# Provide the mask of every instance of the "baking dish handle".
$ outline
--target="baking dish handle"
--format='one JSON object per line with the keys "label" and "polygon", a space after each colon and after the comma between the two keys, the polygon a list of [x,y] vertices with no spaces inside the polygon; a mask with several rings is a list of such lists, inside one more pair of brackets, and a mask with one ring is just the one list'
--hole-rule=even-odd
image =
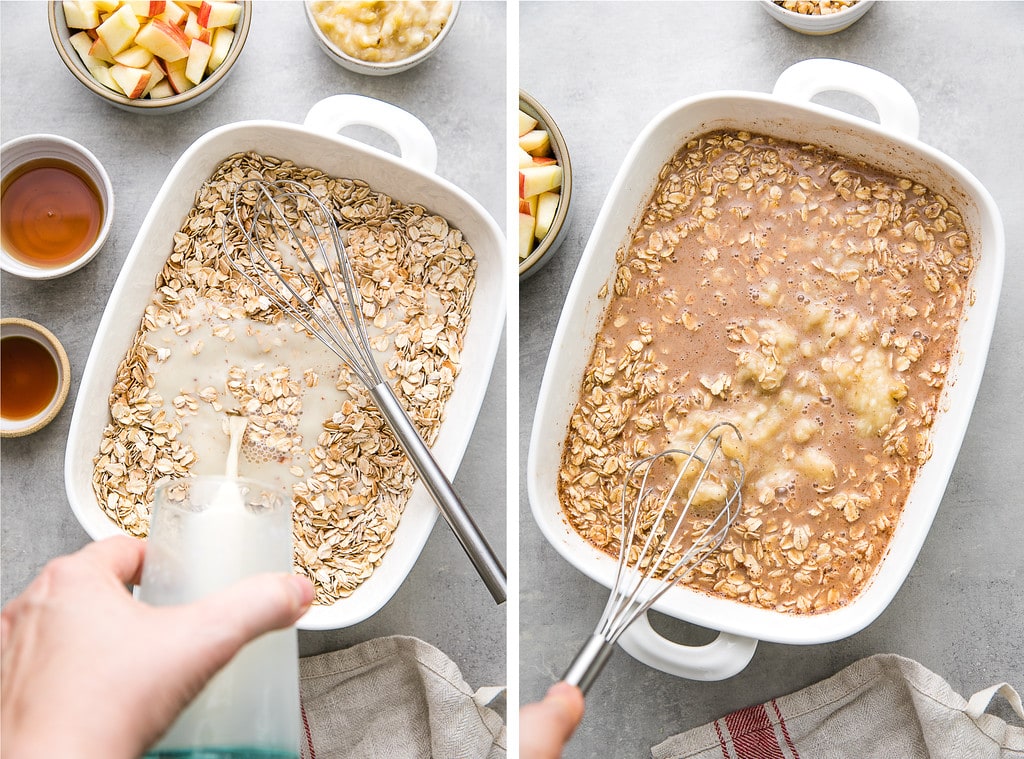
{"label": "baking dish handle", "polygon": [[912,95],[896,80],[876,70],[847,61],[832,59],[808,59],[792,65],[781,74],[774,87],[773,94],[783,99],[803,102],[810,101],[814,96],[826,91],[843,91],[862,97],[874,106],[878,113],[880,126],[914,139],[919,135],[919,112]]}
{"label": "baking dish handle", "polygon": [[737,674],[745,668],[752,658],[758,643],[757,639],[721,632],[716,639],[706,645],[692,646],[676,643],[665,638],[652,628],[646,613],[634,621],[622,634],[618,641],[619,646],[634,658],[651,667],[676,676],[698,681],[714,681],[723,680]]}
{"label": "baking dish handle", "polygon": [[435,173],[437,162],[437,149],[435,140],[427,127],[417,118],[403,109],[389,103],[364,96],[351,94],[341,94],[328,97],[315,103],[306,116],[304,126],[317,131],[333,134],[348,126],[369,126],[380,130],[392,137],[398,144],[401,159],[428,173]]}

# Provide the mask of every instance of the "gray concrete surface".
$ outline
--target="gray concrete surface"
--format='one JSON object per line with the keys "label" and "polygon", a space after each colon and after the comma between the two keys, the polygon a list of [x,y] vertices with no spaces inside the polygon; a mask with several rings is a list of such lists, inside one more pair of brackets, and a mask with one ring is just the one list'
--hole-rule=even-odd
{"label": "gray concrete surface", "polygon": [[[829,38],[804,37],[777,24],[754,3],[522,3],[520,7],[520,84],[547,108],[566,136],[574,169],[572,227],[557,259],[520,289],[520,454],[524,467],[537,393],[562,302],[604,197],[631,143],[656,113],[678,99],[714,90],[735,89],[768,92],[787,65],[811,57],[837,57],[872,66],[900,80],[915,97],[921,112],[921,138],[969,168],[994,196],[1004,218],[1008,244],[1004,286],[987,368],[969,429],[945,497],[920,556],[899,594],[876,622],[857,635],[832,644],[803,647],[761,644],[747,670],[723,683],[692,683],[649,669],[618,650],[590,695],[587,716],[565,757],[641,757],[664,738],[742,707],[793,691],[832,674],[858,658],[880,652],[894,652],[920,661],[965,695],[1002,680],[1024,689],[1024,601],[1022,492],[1024,488],[1022,360],[1024,193],[1019,147],[1024,143],[1024,51],[1018,34],[1024,26],[1024,2],[877,3],[856,26]],[[522,698],[535,700],[560,675],[597,620],[608,593],[567,564],[548,546],[533,522],[521,476],[521,528],[520,672]],[[691,644],[708,640],[712,633],[661,617],[654,621],[669,636]],[[873,110],[855,98],[827,95],[818,100],[871,118]]]}
{"label": "gray concrete surface", "polygon": [[[45,3],[4,2],[0,4],[0,135],[4,142],[27,133],[50,132],[76,140],[94,152],[110,173],[116,196],[116,215],[110,237],[100,256],[83,269],[55,282],[33,282],[2,274],[2,314],[36,320],[56,332],[69,353],[73,373],[72,402],[103,309],[117,273],[158,190],[175,161],[192,142],[212,128],[236,121],[261,118],[300,123],[313,103],[331,94],[354,92],[390,101],[418,116],[432,130],[439,147],[438,173],[471,193],[504,227],[505,8],[496,3],[465,6],[443,48],[420,67],[392,77],[364,77],[339,68],[317,47],[299,2],[258,2],[249,39],[235,70],[211,98],[189,110],[164,116],[138,115],[115,109],[92,95],[68,73],[50,42]],[[494,605],[441,519],[413,571],[391,602],[372,619],[346,630],[300,634],[303,655],[325,652],[377,636],[399,634],[418,636],[447,652],[473,686],[505,682],[505,608]],[[49,558],[80,548],[88,539],[69,509],[63,482],[63,455],[73,404],[70,400],[51,426],[27,438],[2,441],[2,597],[5,602],[19,592]],[[505,553],[505,349],[502,345],[480,417],[455,484],[502,557]],[[387,150],[391,140],[367,128],[351,134]]]}

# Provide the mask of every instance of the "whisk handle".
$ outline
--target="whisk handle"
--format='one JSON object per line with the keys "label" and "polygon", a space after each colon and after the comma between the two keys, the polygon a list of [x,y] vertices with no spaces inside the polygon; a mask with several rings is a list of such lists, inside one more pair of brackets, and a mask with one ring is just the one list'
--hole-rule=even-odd
{"label": "whisk handle", "polygon": [[507,583],[505,570],[456,493],[450,482],[430,452],[389,386],[382,382],[370,388],[370,393],[398,439],[414,468],[490,592],[496,603],[503,603],[507,596]]}
{"label": "whisk handle", "polygon": [[601,672],[613,652],[614,644],[608,641],[600,634],[594,632],[577,654],[561,679],[571,685],[577,685],[585,695]]}

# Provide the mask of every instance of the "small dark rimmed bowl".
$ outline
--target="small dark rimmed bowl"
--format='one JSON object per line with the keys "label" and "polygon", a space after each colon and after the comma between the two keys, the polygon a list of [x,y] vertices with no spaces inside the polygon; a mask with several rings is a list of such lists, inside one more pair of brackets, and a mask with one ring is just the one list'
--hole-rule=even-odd
{"label": "small dark rimmed bowl", "polygon": [[553,154],[562,168],[562,182],[559,201],[554,220],[548,232],[536,246],[529,256],[519,263],[519,277],[521,282],[533,275],[551,260],[564,239],[571,197],[572,183],[572,170],[568,148],[561,132],[550,115],[534,98],[524,91],[520,89],[519,106],[521,110],[537,120],[540,126],[548,131]]}
{"label": "small dark rimmed bowl", "polygon": [[11,337],[24,337],[35,341],[44,347],[53,360],[57,371],[57,386],[53,396],[47,406],[31,417],[16,419],[0,418],[0,438],[11,438],[29,435],[48,425],[56,416],[64,404],[69,392],[71,377],[70,363],[66,351],[55,335],[43,326],[29,320],[18,318],[0,318],[0,339]]}

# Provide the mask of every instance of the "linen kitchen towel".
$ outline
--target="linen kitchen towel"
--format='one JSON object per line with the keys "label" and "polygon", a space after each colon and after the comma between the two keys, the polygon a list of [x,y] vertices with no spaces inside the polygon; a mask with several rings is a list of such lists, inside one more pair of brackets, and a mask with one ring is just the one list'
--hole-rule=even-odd
{"label": "linen kitchen towel", "polygon": [[827,679],[795,693],[732,713],[712,723],[675,736],[652,748],[652,759],[1005,759],[1024,756],[1024,728],[1010,725],[996,716],[984,713],[994,695],[1001,694],[1020,718],[1024,719],[1020,696],[1005,682],[963,699],[944,680],[915,661],[894,655],[877,655],[860,660]]}
{"label": "linen kitchen towel", "polygon": [[502,718],[486,705],[501,689],[481,689],[475,692],[465,683],[457,666],[439,650],[417,638],[395,636],[371,640],[346,649],[300,660],[301,698],[305,731],[301,759],[380,759],[398,757],[405,759],[504,759],[506,752],[506,733]]}

